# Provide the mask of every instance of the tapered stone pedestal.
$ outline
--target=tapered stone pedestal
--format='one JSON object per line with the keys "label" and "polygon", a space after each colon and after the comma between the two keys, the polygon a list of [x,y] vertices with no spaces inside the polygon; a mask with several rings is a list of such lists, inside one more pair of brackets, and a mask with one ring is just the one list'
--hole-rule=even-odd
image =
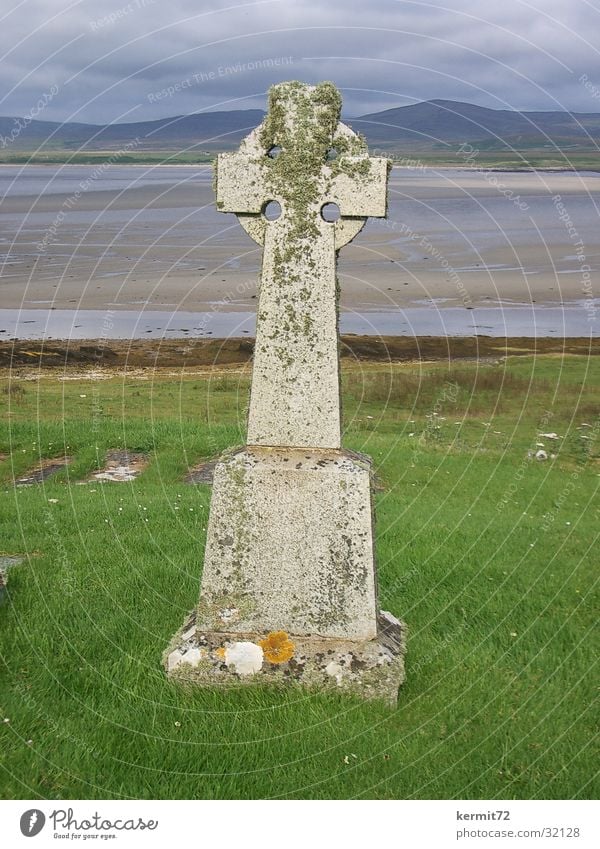
{"label": "tapered stone pedestal", "polygon": [[[339,687],[394,702],[403,674],[404,637],[401,624],[387,613],[382,619],[377,607],[376,578],[374,558],[370,459],[347,451],[248,447],[220,461],[216,466],[199,606],[171,647],[166,660],[170,674],[221,684],[247,683],[251,680],[276,681],[295,680],[306,685]],[[268,657],[271,643],[276,653]]]}

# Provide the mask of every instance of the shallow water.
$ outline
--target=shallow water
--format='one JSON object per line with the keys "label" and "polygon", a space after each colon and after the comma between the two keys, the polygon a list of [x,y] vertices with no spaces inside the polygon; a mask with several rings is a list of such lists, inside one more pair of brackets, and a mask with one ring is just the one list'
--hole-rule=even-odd
{"label": "shallow water", "polygon": [[[255,285],[259,272],[261,250],[250,241],[233,215],[220,215],[214,207],[211,166],[113,166],[99,171],[97,164],[76,166],[0,166],[0,307],[28,307],[28,318],[6,309],[1,313],[0,338],[22,337],[120,338],[252,335]],[[339,268],[342,290],[342,331],[370,334],[588,336],[598,323],[593,298],[600,288],[600,174],[499,173],[494,176],[503,188],[490,184],[489,174],[475,171],[415,168],[391,171],[388,220],[370,220],[354,243],[340,253]],[[226,292],[236,313],[205,312]],[[111,328],[103,329],[103,314],[115,305],[123,309]],[[553,199],[561,194],[572,225],[570,232]],[[588,285],[582,273],[584,259],[590,269]],[[579,241],[585,246],[585,257],[576,251]],[[57,306],[50,317],[43,308]],[[82,307],[75,316],[70,304]],[[178,305],[176,318],[169,310]]]}
{"label": "shallow water", "polygon": [[[524,305],[467,309],[456,307],[421,306],[415,308],[342,312],[340,316],[340,332],[376,336],[473,336],[477,335],[519,337],[599,337],[600,322],[591,320],[600,312],[600,299],[595,301],[580,301],[561,306]],[[149,310],[52,310],[48,309],[0,310],[0,339],[83,339],[206,338],[251,337],[255,335],[256,317],[254,313],[242,311],[218,311],[203,313]]]}

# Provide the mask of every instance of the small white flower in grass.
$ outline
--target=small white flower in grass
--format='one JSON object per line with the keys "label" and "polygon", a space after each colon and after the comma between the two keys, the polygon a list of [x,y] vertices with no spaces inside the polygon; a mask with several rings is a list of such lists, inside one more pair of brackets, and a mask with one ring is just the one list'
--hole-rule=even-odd
{"label": "small white flower in grass", "polygon": [[48,498],[50,499],[47,499],[49,503],[53,503],[54,504],[58,503],[58,499],[52,498]]}
{"label": "small white flower in grass", "polygon": [[515,631],[511,632],[510,631],[510,636],[514,638],[517,637],[517,632],[513,632]]}
{"label": "small white flower in grass", "polygon": [[88,396],[85,394],[80,394],[79,397],[81,398],[85,398]]}
{"label": "small white flower in grass", "polygon": [[33,744],[33,740],[32,739],[28,739],[30,740],[27,740],[27,745],[31,745]]}
{"label": "small white flower in grass", "polygon": [[176,727],[181,727],[181,722],[177,721],[176,720],[174,724],[175,726]]}

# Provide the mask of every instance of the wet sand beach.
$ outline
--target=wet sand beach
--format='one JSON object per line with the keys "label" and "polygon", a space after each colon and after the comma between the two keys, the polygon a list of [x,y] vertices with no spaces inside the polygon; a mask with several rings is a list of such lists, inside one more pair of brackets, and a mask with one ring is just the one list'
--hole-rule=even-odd
{"label": "wet sand beach", "polygon": [[[215,212],[211,169],[206,166],[115,166],[98,173],[98,166],[7,166],[0,168],[2,195],[0,210],[0,304],[3,310],[97,310],[100,336],[103,313],[116,310],[202,313],[255,311],[261,251],[242,230],[234,216]],[[600,175],[589,173],[517,173],[395,168],[391,176],[388,220],[370,220],[354,242],[342,250],[339,260],[342,311],[361,314],[434,306],[436,310],[528,305],[566,306],[592,317],[600,286]],[[406,331],[419,335],[418,325]]]}

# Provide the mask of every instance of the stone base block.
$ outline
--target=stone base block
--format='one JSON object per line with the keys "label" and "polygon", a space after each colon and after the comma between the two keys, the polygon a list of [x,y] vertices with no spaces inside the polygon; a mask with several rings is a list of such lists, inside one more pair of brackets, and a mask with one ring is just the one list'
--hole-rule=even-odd
{"label": "stone base block", "polygon": [[211,632],[197,631],[195,610],[174,638],[163,657],[164,666],[172,679],[204,686],[229,688],[259,684],[286,685],[295,684],[315,690],[347,692],[366,699],[379,699],[395,707],[399,688],[404,679],[404,657],[406,649],[406,625],[383,610],[378,617],[378,632],[375,638],[367,640],[352,640],[290,635],[282,631],[267,634]]}

